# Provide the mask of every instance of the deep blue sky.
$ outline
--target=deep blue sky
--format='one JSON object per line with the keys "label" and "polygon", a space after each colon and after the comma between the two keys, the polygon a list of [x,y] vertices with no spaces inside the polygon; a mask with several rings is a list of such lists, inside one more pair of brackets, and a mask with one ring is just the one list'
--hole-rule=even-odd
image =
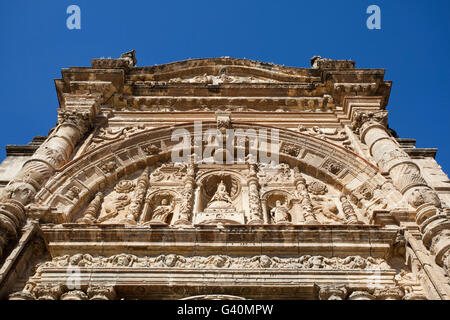
{"label": "deep blue sky", "polygon": [[[26,144],[36,135],[45,135],[56,122],[57,99],[53,79],[60,77],[60,69],[72,66],[90,66],[90,58],[117,57],[123,52],[133,49],[137,51],[138,66],[160,64],[184,59],[227,56],[252,59],[297,67],[309,67],[309,59],[315,55],[337,59],[354,59],[360,68],[386,68],[386,79],[394,82],[389,106],[391,127],[397,131],[400,137],[417,139],[417,147],[439,147],[437,159],[446,172],[450,172],[450,147],[447,142],[450,137],[450,64],[449,53],[450,1],[353,0],[287,1],[280,0],[174,1],[102,1],[98,0],[46,1],[0,1],[0,94],[0,160],[5,157],[4,145],[9,144]],[[382,30],[368,30],[366,26],[366,9],[371,3],[381,7]],[[66,8],[73,3],[81,7],[81,30],[67,30],[66,25]]]}

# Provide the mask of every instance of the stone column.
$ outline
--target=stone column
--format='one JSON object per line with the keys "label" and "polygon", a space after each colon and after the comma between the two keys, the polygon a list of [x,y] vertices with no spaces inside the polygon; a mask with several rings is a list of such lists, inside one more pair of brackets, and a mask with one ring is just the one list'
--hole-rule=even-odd
{"label": "stone column", "polygon": [[261,204],[259,192],[259,185],[257,176],[256,169],[257,168],[255,164],[250,164],[250,170],[248,182],[249,190],[248,194],[249,202],[250,219],[248,224],[264,224],[263,218],[263,214]]}
{"label": "stone column", "polygon": [[426,247],[430,249],[431,253],[435,255],[435,262],[444,268],[448,275],[450,275],[449,255],[450,249],[450,218],[441,212],[441,204],[438,196],[434,190],[428,186],[418,167],[391,136],[386,129],[387,117],[387,111],[367,112],[369,111],[356,111],[353,115],[353,130],[360,135],[361,141],[367,145],[371,154],[382,171],[389,173],[394,185],[403,195],[406,200],[417,210],[416,221],[423,235],[423,241]]}
{"label": "stone column", "polygon": [[326,287],[321,287],[319,293],[319,299],[322,300],[345,300],[346,297],[348,293],[347,289],[343,286],[338,287],[332,286],[324,286]]}
{"label": "stone column", "polygon": [[199,213],[201,209],[200,208],[200,202],[203,185],[200,183],[198,183],[195,189],[194,202],[194,209],[193,214],[195,214]]}
{"label": "stone column", "polygon": [[25,206],[32,202],[36,194],[57,169],[63,166],[69,159],[76,145],[81,139],[90,129],[94,118],[98,111],[98,99],[94,97],[64,95],[66,107],[59,110],[59,123],[56,128],[28,161],[23,166],[21,170],[14,179],[9,183],[0,196],[0,256],[2,256],[4,247],[11,241],[17,239],[20,228],[26,220],[25,210]]}
{"label": "stone column", "polygon": [[355,291],[349,296],[348,300],[376,300],[376,298],[374,296],[367,292],[363,291]]}
{"label": "stone column", "polygon": [[60,297],[63,293],[64,289],[62,285],[60,284],[40,284],[35,287],[33,291],[34,295],[37,299],[38,300],[59,300]]}
{"label": "stone column", "polygon": [[192,225],[192,216],[194,205],[194,186],[196,185],[195,176],[195,169],[193,164],[188,164],[187,174],[184,180],[185,185],[183,195],[182,204],[181,202],[180,212],[178,220],[173,223],[176,225]]}
{"label": "stone column", "polygon": [[79,290],[71,290],[73,291],[69,291],[61,295],[60,300],[81,301],[79,300],[88,300],[88,297],[83,291]]}
{"label": "stone column", "polygon": [[265,225],[266,224],[270,224],[271,219],[270,218],[267,211],[267,199],[263,199],[261,200],[262,212]]}
{"label": "stone column", "polygon": [[100,284],[96,285],[92,285],[87,289],[87,293],[89,297],[90,300],[115,300],[116,296],[116,294],[114,286],[110,285],[103,285]]}
{"label": "stone column", "polygon": [[150,168],[146,167],[140,177],[138,178],[137,183],[136,189],[134,195],[134,197],[129,207],[128,213],[126,217],[126,222],[135,225],[139,221],[139,217],[145,200],[145,196],[149,185],[149,174]]}
{"label": "stone column", "polygon": [[296,166],[294,169],[294,183],[296,187],[296,194],[298,199],[301,204],[302,209],[306,224],[319,224],[315,216],[313,209],[312,203],[307,189],[306,180],[302,176]]}
{"label": "stone column", "polygon": [[340,199],[342,207],[346,220],[347,224],[358,224],[359,222],[356,214],[352,205],[347,198],[347,196],[343,194],[341,194]]}

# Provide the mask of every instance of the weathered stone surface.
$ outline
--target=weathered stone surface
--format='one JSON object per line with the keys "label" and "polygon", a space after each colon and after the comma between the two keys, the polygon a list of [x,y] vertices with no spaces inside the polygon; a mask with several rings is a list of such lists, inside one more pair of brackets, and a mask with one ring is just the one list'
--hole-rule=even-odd
{"label": "weathered stone surface", "polygon": [[[46,139],[40,138],[25,147],[9,146],[7,158],[0,166],[0,298],[15,300],[212,299],[268,299],[377,300],[450,299],[450,222],[449,218],[450,188],[447,177],[434,159],[436,149],[416,149],[412,139],[399,139],[388,126],[387,106],[392,83],[384,80],[384,69],[356,69],[354,61],[313,57],[310,69],[292,68],[243,59],[220,58],[191,60],[150,67],[138,67],[134,49],[117,59],[93,59],[91,68],[71,68],[62,70],[62,78],[55,81],[59,101],[58,124]],[[183,141],[185,150],[200,151],[183,162],[175,161],[173,155],[181,149],[179,141]],[[267,132],[270,143],[264,144],[261,131]]]}

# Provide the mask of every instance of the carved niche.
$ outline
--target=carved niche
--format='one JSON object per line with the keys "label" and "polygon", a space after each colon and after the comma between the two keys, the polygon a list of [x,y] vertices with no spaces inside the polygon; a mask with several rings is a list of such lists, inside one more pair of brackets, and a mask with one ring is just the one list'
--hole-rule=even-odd
{"label": "carved niche", "polygon": [[[166,162],[158,162],[142,171],[122,178],[112,186],[94,194],[86,206],[75,218],[76,223],[93,224],[159,225],[200,224],[346,224],[366,223],[370,217],[363,215],[367,210],[366,203],[374,194],[373,190],[360,188],[353,193],[345,196],[332,186],[300,172],[299,167],[292,167],[287,163],[251,163],[227,165],[207,164],[186,164]],[[69,188],[67,194],[74,198],[80,197],[74,188]],[[351,204],[356,200],[357,205]]]}
{"label": "carved niche", "polygon": [[195,214],[194,221],[195,224],[237,223],[242,224],[246,224],[246,217],[242,203],[242,189],[240,179],[234,174],[212,171],[201,180],[196,201],[199,209]]}

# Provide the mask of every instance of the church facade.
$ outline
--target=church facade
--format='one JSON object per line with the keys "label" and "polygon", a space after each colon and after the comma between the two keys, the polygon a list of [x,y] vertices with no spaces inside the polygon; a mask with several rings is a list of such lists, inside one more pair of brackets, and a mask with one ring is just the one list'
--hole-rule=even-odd
{"label": "church facade", "polygon": [[387,122],[391,82],[384,80],[384,69],[356,69],[354,61],[311,58],[311,68],[295,68],[243,59],[219,58],[190,60],[139,68],[133,50],[116,59],[92,59],[92,67],[73,67],[62,70],[62,78],[55,81],[59,104],[58,123],[46,137],[37,137],[26,146],[7,146],[7,157],[0,166],[0,299],[13,300],[221,299],[450,300],[450,181],[435,160],[436,149],[415,147],[415,140],[398,138]]}

